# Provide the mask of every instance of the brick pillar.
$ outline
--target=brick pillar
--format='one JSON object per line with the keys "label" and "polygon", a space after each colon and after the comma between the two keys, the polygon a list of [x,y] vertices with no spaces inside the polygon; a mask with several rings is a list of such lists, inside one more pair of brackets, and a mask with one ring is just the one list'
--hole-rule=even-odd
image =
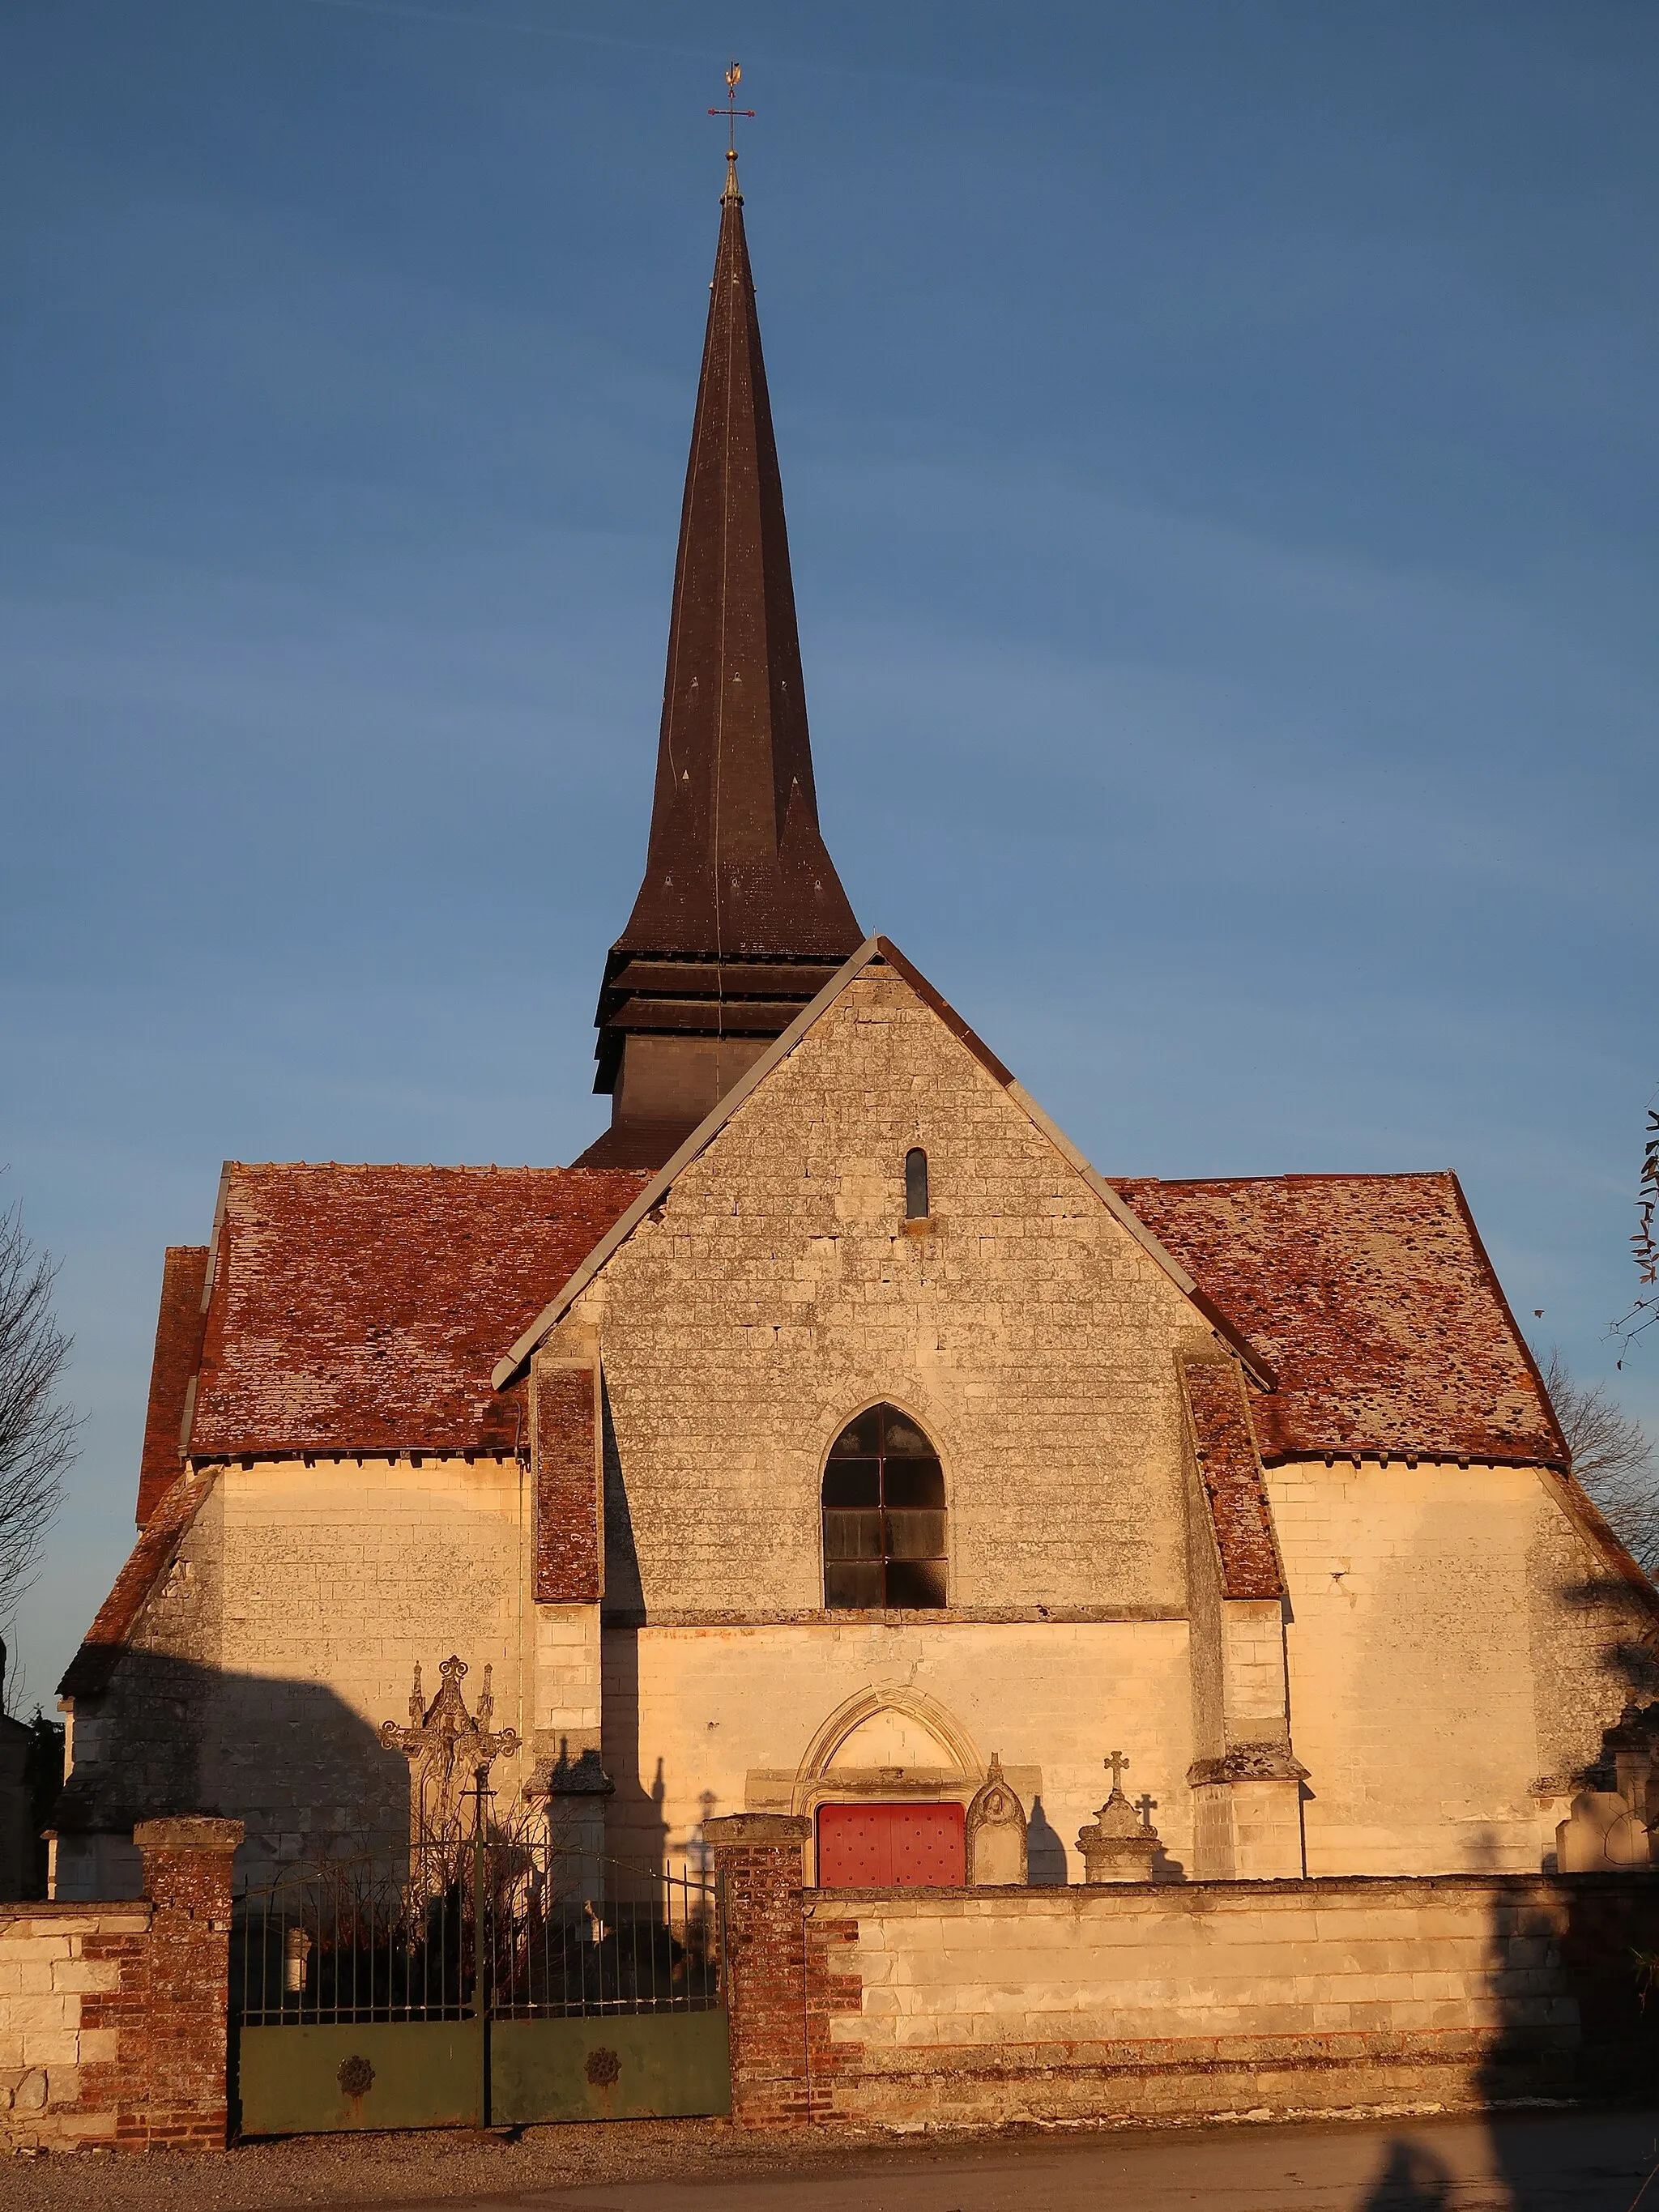
{"label": "brick pillar", "polygon": [[834,2016],[860,2014],[864,1985],[857,1964],[858,1923],[848,1917],[817,1919],[815,1894],[804,1890],[802,1848],[810,1833],[810,1822],[791,1815],[746,1814],[713,1819],[702,1824],[703,1840],[711,1849],[720,1904],[734,2123],[756,2127],[800,2124],[836,2117],[836,2087],[860,2072],[864,2051],[857,2039],[831,2033]]}
{"label": "brick pillar", "polygon": [[149,1820],[134,1828],[134,1841],[143,1856],[143,1893],[152,1903],[144,2040],[144,2110],[120,2114],[117,2131],[125,2141],[192,2149],[223,2149],[227,2143],[228,1965],[233,1857],[246,1832],[241,1821],[204,1817]]}
{"label": "brick pillar", "polygon": [[747,2127],[801,2124],[812,2118],[809,2069],[807,1936],[804,1911],[803,1847],[811,1830],[806,1819],[789,1815],[743,1814],[708,1820],[702,1829],[705,1843],[710,1846],[720,1909],[723,1974],[727,2000],[733,2121]]}

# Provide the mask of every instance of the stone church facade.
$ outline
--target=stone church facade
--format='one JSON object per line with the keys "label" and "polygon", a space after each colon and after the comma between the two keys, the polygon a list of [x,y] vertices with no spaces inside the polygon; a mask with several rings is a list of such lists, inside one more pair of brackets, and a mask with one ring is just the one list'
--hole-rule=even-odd
{"label": "stone church facade", "polygon": [[1562,1434],[1454,1176],[1443,1173],[1161,1182],[1098,1173],[897,947],[857,923],[819,832],[777,464],[734,172],[722,217],[676,574],[661,740],[645,880],[600,988],[597,1088],[612,1101],[611,1127],[569,1168],[228,1164],[206,1243],[167,1253],[132,1554],[61,1686],[70,1741],[53,1855],[60,1898],[131,1894],[135,1822],[186,1811],[244,1820],[244,1879],[407,1833],[409,1763],[380,1734],[453,1652],[494,1696],[497,1818],[540,1822],[632,1864],[702,1863],[703,1823],[741,1811],[805,1816],[809,1881],[961,1883],[976,1873],[969,1813],[997,1762],[1023,1813],[1025,1880],[1078,1882],[1108,1753],[1123,1753],[1155,1880],[1540,1871],[1632,1691],[1651,1682],[1659,1599],[1571,1478]]}

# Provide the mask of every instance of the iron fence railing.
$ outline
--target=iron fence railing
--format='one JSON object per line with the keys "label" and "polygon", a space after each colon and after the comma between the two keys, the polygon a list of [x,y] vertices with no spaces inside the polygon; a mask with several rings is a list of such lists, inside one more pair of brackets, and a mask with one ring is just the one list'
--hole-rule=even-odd
{"label": "iron fence railing", "polygon": [[721,2002],[717,1919],[713,1887],[694,1875],[556,1850],[549,1843],[489,1837],[404,1852],[402,1867],[377,1854],[320,1860],[245,1894],[235,1906],[231,1967],[233,2014],[247,2026],[462,2019],[476,2016],[521,2019],[708,2010]]}

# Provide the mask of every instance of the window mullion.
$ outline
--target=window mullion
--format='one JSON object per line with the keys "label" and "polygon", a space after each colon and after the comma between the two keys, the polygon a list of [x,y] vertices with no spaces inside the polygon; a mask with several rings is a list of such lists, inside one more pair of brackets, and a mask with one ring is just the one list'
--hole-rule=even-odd
{"label": "window mullion", "polygon": [[883,1607],[886,1608],[889,1600],[889,1569],[891,1554],[891,1541],[886,1497],[885,1458],[885,1412],[884,1407],[879,1417],[878,1468],[878,1493],[879,1498],[882,1591]]}

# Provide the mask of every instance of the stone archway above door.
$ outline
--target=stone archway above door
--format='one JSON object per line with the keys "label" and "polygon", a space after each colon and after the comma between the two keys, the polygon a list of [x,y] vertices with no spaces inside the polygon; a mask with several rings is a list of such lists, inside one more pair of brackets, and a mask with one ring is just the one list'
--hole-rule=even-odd
{"label": "stone archway above door", "polygon": [[[869,1686],[837,1706],[817,1729],[795,1770],[750,1768],[745,1777],[745,1810],[811,1815],[826,1800],[954,1800],[966,1808],[986,1779],[988,1768],[973,1738],[946,1705],[906,1683]],[[1010,1764],[1006,1778],[1028,1807],[1043,1789],[1042,1768]]]}
{"label": "stone archway above door", "polygon": [[984,1779],[987,1767],[970,1736],[951,1713],[938,1701],[905,1685],[872,1686],[844,1702],[817,1729],[796,1771],[790,1809],[805,1814],[826,1797],[920,1796],[971,1798]]}

